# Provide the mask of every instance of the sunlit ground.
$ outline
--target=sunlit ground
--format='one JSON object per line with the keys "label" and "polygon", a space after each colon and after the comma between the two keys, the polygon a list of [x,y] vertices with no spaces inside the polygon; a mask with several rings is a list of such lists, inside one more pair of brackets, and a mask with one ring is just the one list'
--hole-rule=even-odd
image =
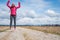
{"label": "sunlit ground", "polygon": [[[40,31],[48,33],[56,34],[60,35],[60,26],[54,26],[56,27],[50,26],[17,26],[20,27],[30,29]],[[9,29],[9,26],[0,26],[0,32],[1,32],[5,31]]]}

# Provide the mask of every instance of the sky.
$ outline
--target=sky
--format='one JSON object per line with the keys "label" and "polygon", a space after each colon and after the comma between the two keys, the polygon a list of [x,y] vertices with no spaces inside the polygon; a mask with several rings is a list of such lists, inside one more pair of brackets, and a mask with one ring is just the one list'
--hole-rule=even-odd
{"label": "sky", "polygon": [[[10,6],[13,2],[17,7],[19,1],[21,3],[21,7],[17,10],[17,16],[16,21],[17,25],[44,25],[48,24],[46,25],[52,24],[56,25],[54,24],[60,24],[60,0],[10,0]],[[9,25],[10,23],[10,10],[7,6],[6,4],[8,0],[0,0],[0,25]]]}

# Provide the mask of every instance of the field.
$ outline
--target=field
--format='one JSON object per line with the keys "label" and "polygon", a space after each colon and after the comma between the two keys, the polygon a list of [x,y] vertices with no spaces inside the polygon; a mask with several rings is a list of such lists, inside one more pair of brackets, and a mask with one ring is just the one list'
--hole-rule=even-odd
{"label": "field", "polygon": [[22,27],[25,28],[32,29],[33,30],[42,31],[48,33],[56,34],[60,35],[60,26],[54,26],[56,27],[52,26],[25,26],[27,27]]}
{"label": "field", "polygon": [[1,26],[0,27],[0,32],[3,32],[9,29],[9,27]]}
{"label": "field", "polygon": [[15,30],[11,30],[10,31],[9,26],[0,26],[0,40],[60,40],[60,27],[59,26],[55,27],[49,26],[17,26],[17,29]]}
{"label": "field", "polygon": [[[56,34],[60,35],[60,26],[54,26],[56,27],[52,26],[17,26],[20,27],[30,29],[40,31],[48,33]],[[9,26],[0,26],[0,32],[1,32],[5,31],[9,29]]]}

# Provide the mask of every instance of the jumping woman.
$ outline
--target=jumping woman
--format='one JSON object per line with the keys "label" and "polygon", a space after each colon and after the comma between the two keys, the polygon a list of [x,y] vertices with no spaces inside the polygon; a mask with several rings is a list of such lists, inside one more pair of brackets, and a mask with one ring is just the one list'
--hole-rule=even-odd
{"label": "jumping woman", "polygon": [[14,2],[10,7],[10,3],[9,5],[10,1],[11,0],[8,0],[7,5],[10,9],[11,13],[10,14],[10,30],[12,27],[12,22],[14,19],[14,29],[16,29],[16,12],[19,7],[20,9],[20,2],[18,2],[18,6],[15,6]]}

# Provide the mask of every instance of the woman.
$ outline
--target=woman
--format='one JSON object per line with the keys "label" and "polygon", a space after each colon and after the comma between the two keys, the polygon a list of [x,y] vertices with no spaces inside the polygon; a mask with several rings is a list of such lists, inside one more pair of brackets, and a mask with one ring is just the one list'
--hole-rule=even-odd
{"label": "woman", "polygon": [[18,6],[15,6],[14,3],[10,6],[10,4],[9,6],[10,0],[8,0],[7,5],[10,9],[11,13],[10,14],[10,30],[12,27],[11,28],[12,24],[12,20],[14,20],[14,29],[16,29],[16,12],[19,7],[20,9],[20,2],[18,2]]}

